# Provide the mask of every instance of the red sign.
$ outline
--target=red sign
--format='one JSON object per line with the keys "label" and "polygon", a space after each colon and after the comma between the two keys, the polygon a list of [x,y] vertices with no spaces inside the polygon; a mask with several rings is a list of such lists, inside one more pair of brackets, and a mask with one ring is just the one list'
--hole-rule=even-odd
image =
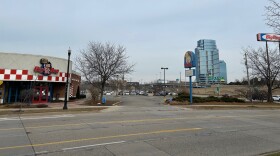
{"label": "red sign", "polygon": [[258,33],[257,36],[257,41],[261,41],[276,42],[280,42],[280,35],[279,34],[265,33]]}
{"label": "red sign", "polygon": [[46,76],[52,74],[56,74],[60,71],[57,69],[52,68],[52,66],[51,62],[49,62],[46,58],[42,58],[40,61],[41,65],[41,67],[37,66],[35,66],[34,71],[35,72],[41,73],[42,75]]}
{"label": "red sign", "polygon": [[58,69],[50,68],[42,68],[38,66],[35,66],[34,68],[34,72],[36,72],[40,73],[44,75],[56,74],[60,71]]}

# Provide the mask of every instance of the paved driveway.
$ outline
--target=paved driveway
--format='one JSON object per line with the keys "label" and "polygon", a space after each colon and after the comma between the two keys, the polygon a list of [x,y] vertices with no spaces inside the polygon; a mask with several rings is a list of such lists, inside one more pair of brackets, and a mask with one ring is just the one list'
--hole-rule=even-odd
{"label": "paved driveway", "polygon": [[[90,113],[58,115],[39,114],[41,115],[14,117],[0,117],[0,155],[6,156],[15,155],[77,155],[81,156],[96,155],[121,156],[125,155],[129,156],[134,155],[152,156],[157,155],[161,156],[170,155],[211,155],[215,156],[234,155],[258,155],[268,152],[280,150],[280,110],[194,110],[160,104],[164,97],[126,96],[124,97],[118,97],[122,102],[120,107],[115,107],[105,110],[100,113]],[[117,98],[112,96],[107,98]]]}

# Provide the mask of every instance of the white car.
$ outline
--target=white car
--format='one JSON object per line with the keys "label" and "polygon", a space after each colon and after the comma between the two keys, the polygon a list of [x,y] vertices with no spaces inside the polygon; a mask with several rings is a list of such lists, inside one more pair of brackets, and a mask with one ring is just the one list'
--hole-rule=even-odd
{"label": "white car", "polygon": [[104,95],[113,95],[109,92],[108,92]]}
{"label": "white car", "polygon": [[274,95],[272,96],[273,100],[274,101],[280,101],[280,95]]}

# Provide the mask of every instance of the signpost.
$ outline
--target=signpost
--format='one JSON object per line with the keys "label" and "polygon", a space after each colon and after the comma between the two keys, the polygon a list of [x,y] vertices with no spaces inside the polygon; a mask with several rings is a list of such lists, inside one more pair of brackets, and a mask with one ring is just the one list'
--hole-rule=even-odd
{"label": "signpost", "polygon": [[275,42],[279,42],[280,40],[280,34],[266,33],[258,33],[257,36],[257,41],[262,41]]}
{"label": "signpost", "polygon": [[[280,34],[268,33],[258,33],[257,36],[257,41],[265,41],[266,43],[266,49],[268,49],[267,41],[268,42],[278,42],[279,48],[279,54],[280,52]],[[268,54],[268,51],[267,52]]]}
{"label": "signpost", "polygon": [[184,66],[185,68],[189,68],[189,70],[185,70],[185,77],[189,77],[189,84],[190,100],[190,104],[192,104],[192,76],[196,75],[195,74],[195,70],[193,69],[192,68],[192,67],[196,67],[196,61],[195,57],[196,58],[194,53],[192,51],[188,51],[185,53],[184,62]]}
{"label": "signpost", "polygon": [[[279,48],[279,54],[280,52],[280,34],[268,33],[258,33],[257,36],[257,41],[265,41],[266,43],[266,47],[267,61],[269,77],[269,88],[271,88],[271,78],[270,63],[269,55],[268,50],[268,42],[278,42]],[[271,100],[271,97],[268,97],[268,100]]]}

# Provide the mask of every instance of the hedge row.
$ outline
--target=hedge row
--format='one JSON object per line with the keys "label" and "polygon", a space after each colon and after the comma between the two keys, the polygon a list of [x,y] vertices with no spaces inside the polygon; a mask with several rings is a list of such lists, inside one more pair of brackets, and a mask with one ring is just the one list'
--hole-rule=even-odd
{"label": "hedge row", "polygon": [[[234,102],[243,103],[246,101],[237,98],[229,97],[218,97],[210,96],[208,97],[193,97],[193,103],[197,103],[210,102]],[[189,101],[189,94],[182,92],[183,93],[178,93],[178,96],[172,99],[174,101],[182,102]]]}

